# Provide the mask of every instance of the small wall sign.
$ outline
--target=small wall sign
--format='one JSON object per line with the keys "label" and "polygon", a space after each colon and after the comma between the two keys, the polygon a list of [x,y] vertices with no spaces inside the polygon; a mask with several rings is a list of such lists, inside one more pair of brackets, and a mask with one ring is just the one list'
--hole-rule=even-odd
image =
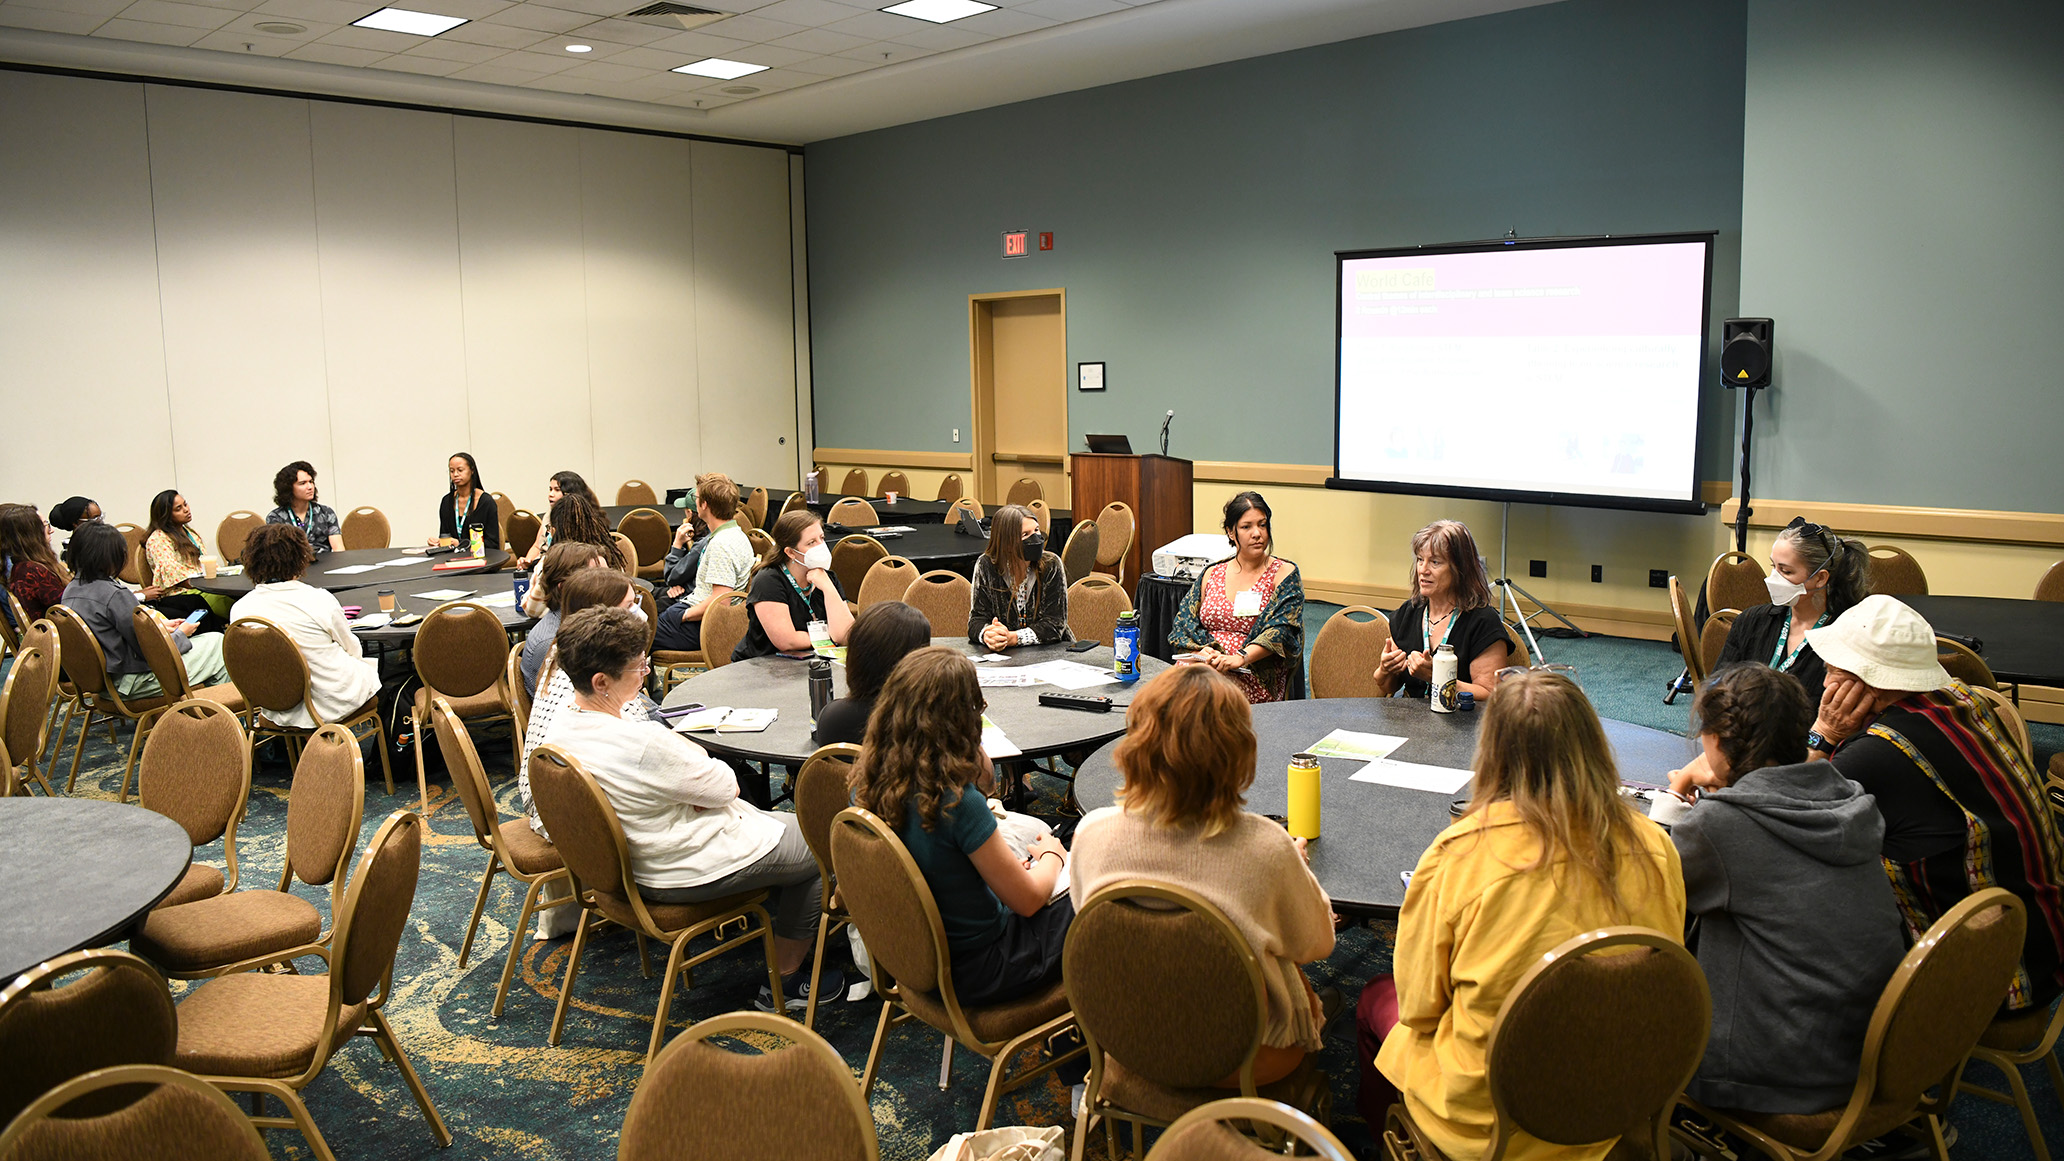
{"label": "small wall sign", "polygon": [[1100,362],[1078,362],[1078,391],[1104,391],[1106,383],[1105,376],[1106,363]]}

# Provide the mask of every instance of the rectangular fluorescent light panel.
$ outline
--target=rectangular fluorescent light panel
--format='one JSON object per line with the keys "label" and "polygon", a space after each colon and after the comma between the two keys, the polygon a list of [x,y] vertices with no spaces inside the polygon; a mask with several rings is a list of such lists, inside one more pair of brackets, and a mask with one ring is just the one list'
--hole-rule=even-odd
{"label": "rectangular fluorescent light panel", "polygon": [[970,0],[907,0],[882,9],[881,11],[941,24],[948,23],[996,9],[998,5]]}
{"label": "rectangular fluorescent light panel", "polygon": [[433,37],[470,21],[460,18],[391,7],[387,7],[351,23],[355,26],[429,37]]}
{"label": "rectangular fluorescent light panel", "polygon": [[712,57],[674,68],[673,72],[725,80],[734,79],[766,70],[771,66],[754,64]]}

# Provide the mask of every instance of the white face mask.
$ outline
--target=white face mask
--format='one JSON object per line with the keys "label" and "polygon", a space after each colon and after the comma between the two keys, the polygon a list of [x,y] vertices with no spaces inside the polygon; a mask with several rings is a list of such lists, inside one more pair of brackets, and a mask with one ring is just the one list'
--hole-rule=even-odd
{"label": "white face mask", "polygon": [[1808,589],[1805,585],[1792,582],[1773,572],[1764,579],[1773,604],[1784,606],[1789,606],[1808,593]]}
{"label": "white face mask", "polygon": [[822,570],[827,570],[831,567],[832,557],[830,547],[820,542],[806,550],[801,558],[805,569]]}

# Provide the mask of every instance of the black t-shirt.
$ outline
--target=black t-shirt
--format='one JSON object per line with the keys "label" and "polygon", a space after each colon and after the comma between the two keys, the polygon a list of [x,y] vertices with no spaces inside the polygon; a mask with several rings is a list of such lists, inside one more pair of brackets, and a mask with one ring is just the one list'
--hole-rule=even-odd
{"label": "black t-shirt", "polygon": [[876,698],[858,699],[847,697],[833,700],[818,716],[812,740],[819,746],[839,743],[862,744]]}
{"label": "black t-shirt", "polygon": [[[1788,607],[1765,604],[1742,611],[1730,628],[1716,666],[1749,660],[1768,667],[1779,642],[1785,635]],[[1824,663],[1809,645],[1802,644],[1801,650],[1786,671],[1799,680],[1813,703],[1817,706],[1823,693],[1826,672]],[[1698,644],[1694,640],[1688,646],[1695,650]]]}
{"label": "black t-shirt", "polygon": [[1887,739],[1865,734],[1846,741],[1831,758],[1838,772],[1872,795],[1885,822],[1883,857],[1898,863],[1913,863],[1952,851],[1962,851],[1968,834],[1962,811],[1897,745]]}
{"label": "black t-shirt", "polygon": [[[1392,639],[1398,649],[1408,652],[1421,651],[1430,653],[1438,646],[1443,635],[1456,652],[1460,680],[1469,682],[1472,662],[1479,654],[1502,643],[1510,650],[1511,643],[1498,609],[1486,606],[1457,613],[1451,631],[1445,624],[1436,630],[1436,638],[1431,647],[1424,642],[1425,600],[1415,596],[1398,609],[1390,620]],[[1407,696],[1424,699],[1429,693],[1429,683],[1407,674],[1402,687]]]}
{"label": "black t-shirt", "polygon": [[733,652],[732,660],[737,661],[778,653],[759,620],[757,606],[771,601],[786,606],[794,629],[805,630],[811,620],[826,620],[825,597],[813,587],[807,601],[797,590],[785,567],[768,567],[754,573],[747,587],[748,629]]}

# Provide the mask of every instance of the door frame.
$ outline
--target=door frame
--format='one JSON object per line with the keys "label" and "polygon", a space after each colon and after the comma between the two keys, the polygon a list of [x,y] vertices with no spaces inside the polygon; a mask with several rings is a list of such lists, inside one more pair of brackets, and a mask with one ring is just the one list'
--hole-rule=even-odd
{"label": "door frame", "polygon": [[[995,442],[993,399],[993,329],[988,324],[988,306],[1000,301],[1051,296],[1058,300],[1063,343],[1062,391],[1064,444],[1060,465],[1064,479],[1068,476],[1065,441],[1068,392],[1067,377],[1068,359],[1066,289],[1058,287],[973,294],[968,295],[969,317],[971,418],[970,441],[973,480],[969,481],[969,493],[987,509],[1001,501],[990,481],[994,480]],[[984,390],[984,370],[990,375],[989,391]]]}

